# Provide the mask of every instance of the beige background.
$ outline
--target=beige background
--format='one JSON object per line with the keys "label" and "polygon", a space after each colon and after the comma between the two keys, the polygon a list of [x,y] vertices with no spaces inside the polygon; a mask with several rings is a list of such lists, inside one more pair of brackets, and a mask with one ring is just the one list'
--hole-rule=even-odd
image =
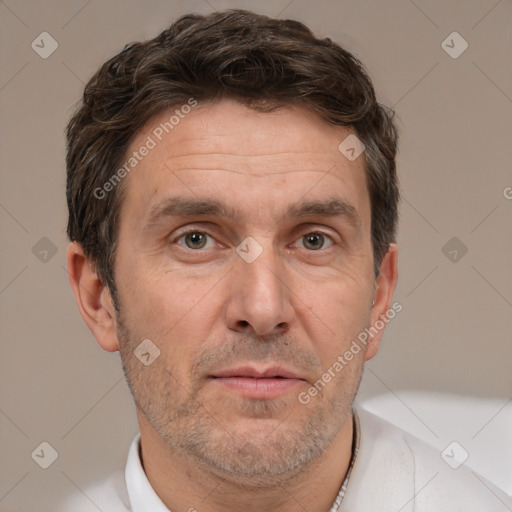
{"label": "beige background", "polygon": [[[172,1],[6,0],[0,3],[1,29],[0,85],[2,181],[0,194],[1,250],[0,295],[2,332],[0,416],[1,447],[0,511],[48,511],[61,495],[78,490],[124,463],[128,446],[137,429],[131,397],[124,382],[118,354],[102,352],[80,318],[67,279],[65,267],[66,226],[64,127],[86,81],[101,63],[130,41],[154,36],[179,15],[189,11],[203,12],[230,7],[242,7],[275,16],[296,18],[306,23],[320,36],[329,36],[357,55],[368,68],[381,101],[396,108],[401,134],[399,169],[403,192],[400,229],[400,281],[396,297],[404,309],[389,325],[380,353],[368,366],[360,393],[362,398],[389,391],[430,390],[499,398],[505,403],[512,397],[512,187],[512,77],[511,0],[484,0],[240,1],[216,0]],[[30,456],[43,440],[51,444],[60,456],[51,467],[43,471]],[[455,30],[470,44],[460,58],[449,57],[440,44]],[[45,30],[58,42],[58,50],[43,60],[30,45]],[[453,263],[442,248],[454,236],[467,247],[467,254]],[[53,256],[48,244],[47,237],[58,251]]]}

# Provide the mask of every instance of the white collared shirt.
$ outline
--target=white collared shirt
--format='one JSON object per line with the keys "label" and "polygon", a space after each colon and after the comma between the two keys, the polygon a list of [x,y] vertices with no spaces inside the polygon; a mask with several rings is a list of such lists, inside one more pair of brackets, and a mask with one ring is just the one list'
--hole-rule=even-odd
{"label": "white collared shirt", "polygon": [[[359,445],[352,469],[341,486],[339,495],[329,512],[512,512],[512,498],[462,465],[455,471],[443,461],[438,451],[397,427],[366,411],[357,409],[355,433]],[[122,512],[170,512],[153,489],[144,471],[140,457],[140,433],[133,440],[130,447],[125,471],[119,470],[107,479],[85,489],[70,498],[59,511],[63,512]]]}

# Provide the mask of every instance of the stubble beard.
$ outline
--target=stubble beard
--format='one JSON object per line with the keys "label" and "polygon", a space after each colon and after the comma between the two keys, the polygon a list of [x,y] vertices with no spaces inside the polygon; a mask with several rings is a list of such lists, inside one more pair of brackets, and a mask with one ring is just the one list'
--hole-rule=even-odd
{"label": "stubble beard", "polygon": [[[288,483],[306,471],[320,459],[351,415],[351,407],[359,386],[362,370],[354,365],[353,371],[338,375],[332,384],[334,393],[324,396],[322,392],[307,405],[301,405],[293,394],[291,400],[256,400],[244,398],[240,406],[240,413],[251,420],[251,431],[239,432],[215,417],[221,413],[208,410],[208,404],[203,404],[200,398],[201,384],[189,391],[175,379],[165,364],[164,357],[160,357],[149,367],[144,367],[134,355],[133,351],[143,338],[136,336],[119,312],[117,322],[117,332],[124,373],[138,410],[144,415],[147,421],[169,447],[169,453],[188,459],[192,459],[209,475],[222,481],[244,488],[276,488]],[[299,408],[299,416],[293,411],[287,412],[286,407]],[[275,419],[277,414],[284,418],[279,422]],[[284,345],[290,345],[288,340]]]}

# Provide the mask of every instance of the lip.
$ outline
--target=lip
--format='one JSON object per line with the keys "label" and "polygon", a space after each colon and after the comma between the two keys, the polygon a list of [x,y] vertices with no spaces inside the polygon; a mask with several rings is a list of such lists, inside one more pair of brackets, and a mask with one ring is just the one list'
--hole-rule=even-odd
{"label": "lip", "polygon": [[218,378],[240,377],[260,379],[269,378],[273,378],[302,379],[297,373],[278,366],[274,366],[265,368],[257,368],[253,366],[243,366],[230,369],[226,369],[215,373],[211,377]]}
{"label": "lip", "polygon": [[271,399],[279,396],[294,389],[306,381],[295,372],[276,366],[265,368],[258,368],[251,366],[244,366],[235,368],[222,370],[212,375],[211,378],[214,382],[232,391],[234,391],[246,397],[256,399]]}

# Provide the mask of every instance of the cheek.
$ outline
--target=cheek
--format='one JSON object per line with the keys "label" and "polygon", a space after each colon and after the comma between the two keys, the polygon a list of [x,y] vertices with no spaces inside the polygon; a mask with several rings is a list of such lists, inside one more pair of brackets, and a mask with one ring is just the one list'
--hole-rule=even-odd
{"label": "cheek", "polygon": [[370,308],[371,286],[352,279],[337,279],[333,278],[322,283],[314,282],[303,284],[301,293],[305,298],[306,309],[302,306],[304,312],[302,322],[315,346],[315,350],[321,352],[321,358],[324,363],[329,365],[338,355],[344,353],[347,348],[363,329],[369,325],[370,315]]}
{"label": "cheek", "polygon": [[124,287],[121,302],[126,312],[126,316],[137,321],[137,325],[161,336],[167,332],[171,332],[194,308],[200,300],[201,294],[199,287],[195,286],[171,272],[162,271],[159,267],[146,267],[133,265],[133,270],[124,272]]}
{"label": "cheek", "polygon": [[[132,280],[121,301],[125,316],[133,330],[140,336],[151,339],[159,348],[170,370],[181,375],[192,361],[208,336],[212,326],[212,319],[217,319],[219,315],[215,305],[218,301],[212,300],[212,296],[215,292],[211,285],[182,278],[172,273],[160,273],[150,271],[145,273],[139,272],[136,279]],[[181,361],[178,368],[174,361]]]}

